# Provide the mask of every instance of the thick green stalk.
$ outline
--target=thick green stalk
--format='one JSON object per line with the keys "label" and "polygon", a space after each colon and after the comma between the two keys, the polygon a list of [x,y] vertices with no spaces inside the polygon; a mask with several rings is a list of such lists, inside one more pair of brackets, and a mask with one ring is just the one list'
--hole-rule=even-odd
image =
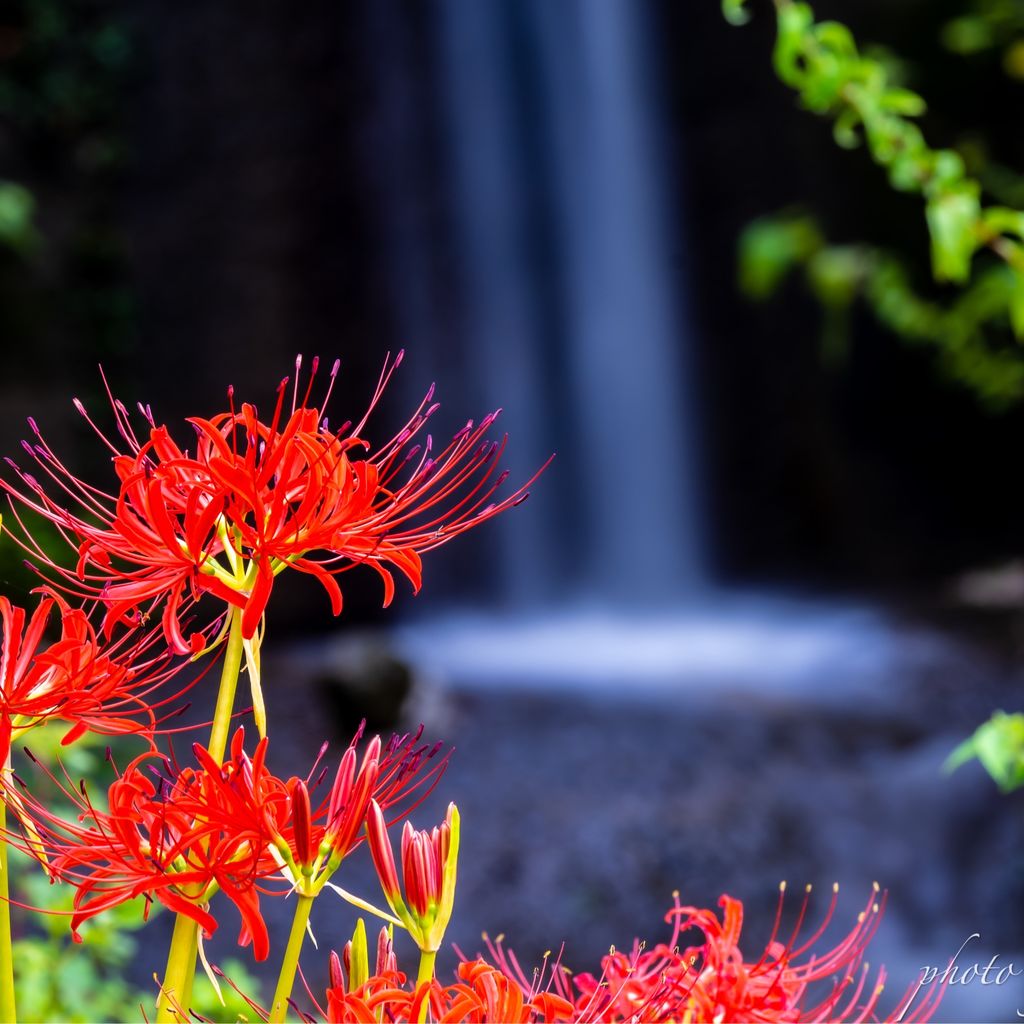
{"label": "thick green stalk", "polygon": [[[436,956],[436,951],[421,951],[417,979],[417,988],[425,982],[429,982],[433,979]],[[418,1020],[420,1024],[425,1023],[429,1007],[429,998],[425,998],[420,1007]]]}
{"label": "thick green stalk", "polygon": [[[179,914],[176,920],[163,981],[163,989],[170,998],[159,998],[157,1024],[170,1024],[180,1018],[171,1005],[175,1003],[187,1014],[191,998],[198,948],[198,925],[189,917]],[[233,608],[228,613],[230,617],[229,629],[210,739],[208,749],[215,760],[221,763],[226,749],[243,653],[242,614],[241,609]]]}
{"label": "thick green stalk", "polygon": [[292,989],[311,908],[313,901],[313,897],[298,895],[293,921],[273,998],[269,1020],[270,1024],[281,1024],[286,1020],[288,1004]]}
{"label": "thick green stalk", "polygon": [[188,1011],[191,1000],[196,958],[198,949],[198,924],[186,915],[179,914],[176,919],[158,1007],[157,1024],[173,1024],[188,1019]]}
{"label": "thick green stalk", "polygon": [[[16,1022],[16,1008],[13,969],[13,959],[9,894],[8,863],[8,851],[6,841],[0,839],[0,1020],[5,1024]],[[0,800],[0,832],[6,828],[6,805]]]}
{"label": "thick green stalk", "polygon": [[222,760],[226,749],[233,711],[235,695],[243,656],[242,609],[232,608],[228,613],[231,618],[210,740],[208,746],[211,755],[218,763]]}

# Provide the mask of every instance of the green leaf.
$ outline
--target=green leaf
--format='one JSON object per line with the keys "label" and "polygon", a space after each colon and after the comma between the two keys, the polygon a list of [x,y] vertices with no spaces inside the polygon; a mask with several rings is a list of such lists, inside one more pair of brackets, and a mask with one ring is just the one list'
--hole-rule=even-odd
{"label": "green leaf", "polygon": [[969,277],[972,256],[978,244],[978,226],[981,214],[977,183],[964,181],[953,189],[943,191],[929,201],[926,210],[927,221],[931,235],[933,273],[937,280],[964,283]]}
{"label": "green leaf", "polygon": [[803,3],[791,3],[779,8],[777,19],[777,35],[773,58],[775,69],[782,81],[793,87],[800,88],[807,76],[806,51],[810,31],[814,22],[813,13],[810,7]]}
{"label": "green leaf", "polygon": [[807,74],[801,88],[801,99],[807,108],[818,113],[826,113],[839,103],[841,91],[848,78],[847,64],[827,52],[817,54],[814,63],[813,74]]}
{"label": "green leaf", "polygon": [[963,765],[977,758],[975,738],[973,735],[963,741],[952,751],[943,764],[943,772],[951,773]]}
{"label": "green leaf", "polygon": [[1018,271],[1014,271],[1015,280],[1008,309],[1011,325],[1015,336],[1018,341],[1024,341],[1024,276]]}
{"label": "green leaf", "polygon": [[960,154],[952,150],[945,149],[931,152],[932,167],[931,171],[935,186],[940,188],[956,186],[962,180],[966,172],[963,160]]}
{"label": "green leaf", "polygon": [[1004,207],[990,207],[984,211],[982,222],[987,229],[997,235],[1009,234],[1016,235],[1019,239],[1024,239],[1024,213]]}
{"label": "green leaf", "polygon": [[883,94],[880,101],[882,109],[905,116],[912,117],[923,115],[927,109],[927,104],[921,96],[907,89],[889,88]]}
{"label": "green leaf", "polygon": [[943,770],[950,772],[976,757],[1003,792],[1010,792],[1024,784],[1024,714],[1006,714],[997,710],[988,722],[981,725],[970,738],[959,745],[946,760]]}
{"label": "green leaf", "polygon": [[820,45],[829,49],[837,56],[855,60],[859,56],[853,35],[847,27],[841,23],[834,21],[824,21],[814,27],[814,36]]}
{"label": "green leaf", "polygon": [[928,177],[928,163],[915,153],[904,153],[894,158],[889,167],[889,179],[892,186],[899,191],[910,192],[918,192]]}
{"label": "green leaf", "polygon": [[14,249],[24,249],[29,247],[35,239],[33,220],[35,201],[31,193],[22,186],[9,182],[0,182],[0,243]]}
{"label": "green leaf", "polygon": [[858,248],[833,246],[821,249],[807,263],[807,276],[812,289],[821,303],[827,308],[839,310],[848,308],[855,299],[864,275],[864,261],[862,251]]}
{"label": "green leaf", "polygon": [[741,26],[749,22],[751,16],[745,5],[745,0],[722,0],[722,11],[725,18],[731,25]]}
{"label": "green leaf", "polygon": [[861,138],[857,130],[863,121],[858,111],[851,106],[842,111],[838,116],[833,127],[833,133],[836,143],[845,149],[855,149],[861,144]]}
{"label": "green leaf", "polygon": [[739,239],[739,278],[741,290],[753,299],[764,299],[774,293],[793,266],[806,261],[822,244],[821,235],[813,219],[805,216],[786,216],[759,219],[749,225]]}
{"label": "green leaf", "polygon": [[971,15],[957,18],[947,23],[942,32],[942,41],[945,47],[955,53],[969,55],[983,51],[994,44],[993,30],[983,17]]}

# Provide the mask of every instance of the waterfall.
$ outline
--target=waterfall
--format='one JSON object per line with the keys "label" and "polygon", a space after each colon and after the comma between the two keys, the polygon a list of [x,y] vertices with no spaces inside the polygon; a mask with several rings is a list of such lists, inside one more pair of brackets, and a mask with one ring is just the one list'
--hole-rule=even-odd
{"label": "waterfall", "polygon": [[[687,305],[677,261],[679,213],[668,191],[667,156],[657,90],[652,7],[627,0],[444,0],[432,6],[421,36],[396,44],[397,19],[379,15],[375,48],[387,40],[392,55],[382,73],[413,46],[430,47],[429,81],[389,83],[382,109],[392,131],[410,130],[409,117],[421,118],[420,130],[435,133],[446,230],[440,250],[436,230],[441,215],[426,212],[423,153],[414,148],[390,152],[400,166],[388,168],[390,232],[403,337],[431,338],[432,355],[418,358],[445,379],[442,395],[453,393],[451,362],[464,369],[458,397],[472,390],[486,407],[506,406],[505,426],[512,435],[507,462],[515,480],[523,478],[554,448],[559,457],[538,488],[534,505],[500,523],[500,595],[522,606],[550,600],[629,606],[678,597],[701,583],[707,573],[700,510]],[[446,286],[457,309],[452,323],[437,323]]]}

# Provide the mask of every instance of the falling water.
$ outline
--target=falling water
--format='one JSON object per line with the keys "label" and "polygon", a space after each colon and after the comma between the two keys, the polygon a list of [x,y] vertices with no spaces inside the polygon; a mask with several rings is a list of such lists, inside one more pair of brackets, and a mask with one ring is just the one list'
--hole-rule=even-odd
{"label": "falling water", "polygon": [[[579,598],[601,605],[629,605],[678,596],[701,582],[705,574],[689,371],[690,331],[673,250],[678,219],[663,177],[666,161],[656,98],[650,7],[627,0],[495,0],[443,0],[425,28],[433,57],[428,81],[411,82],[406,55],[424,43],[393,17],[378,18],[375,48],[386,42],[404,78],[384,83],[384,134],[407,134],[412,111],[437,141],[440,169],[432,186],[421,149],[392,150],[387,175],[391,271],[402,278],[396,293],[403,336],[417,339],[410,364],[444,379],[444,393],[475,397],[485,406],[506,406],[505,425],[513,437],[506,460],[514,478],[524,479],[552,449],[559,454],[528,513],[508,517],[492,535],[500,538],[500,596],[525,608],[540,601]],[[438,186],[443,191],[443,216],[430,208]],[[439,282],[439,262],[450,267],[448,291]],[[464,379],[452,382],[454,360]]]}
{"label": "falling water", "polygon": [[[442,4],[440,75],[457,199],[457,226],[469,305],[470,336],[479,340],[477,372],[514,411],[535,435],[515,438],[524,450],[536,452],[545,442],[560,449],[561,492],[572,507],[573,527],[556,521],[554,506],[542,522],[525,515],[505,533],[512,551],[550,549],[557,531],[576,535],[578,545],[564,578],[590,599],[618,603],[675,595],[701,581],[704,567],[695,482],[694,417],[686,412],[684,379],[689,333],[677,273],[670,265],[673,213],[660,172],[666,163],[657,132],[647,6],[624,0],[483,4],[472,1]],[[525,594],[537,560],[508,557],[506,581],[512,593]]]}

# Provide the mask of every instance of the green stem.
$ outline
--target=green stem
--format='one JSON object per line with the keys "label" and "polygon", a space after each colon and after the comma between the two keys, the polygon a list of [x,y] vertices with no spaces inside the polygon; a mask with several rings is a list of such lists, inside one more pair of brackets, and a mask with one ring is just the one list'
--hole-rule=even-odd
{"label": "green stem", "polygon": [[280,1024],[286,1020],[288,1004],[292,989],[311,908],[313,901],[313,897],[298,895],[293,921],[273,998],[269,1020],[270,1024]]}
{"label": "green stem", "polygon": [[[433,979],[436,956],[436,951],[421,951],[416,984],[417,988],[425,982],[429,982]],[[424,1024],[429,1007],[429,998],[425,998],[422,1002],[419,1012],[418,1024]]]}
{"label": "green stem", "polygon": [[436,951],[421,951],[419,966],[417,977],[417,986],[426,981],[432,980],[434,972],[434,966],[436,958]]}
{"label": "green stem", "polygon": [[171,1024],[187,1019],[191,999],[196,957],[198,949],[198,924],[188,916],[179,913],[176,919],[158,1007],[157,1024]]}
{"label": "green stem", "polygon": [[231,618],[224,659],[208,750],[213,758],[218,762],[222,761],[226,749],[233,711],[235,695],[240,672],[243,653],[242,618],[242,609],[232,607],[228,613]]}
{"label": "green stem", "polygon": [[[163,981],[163,988],[169,998],[161,997],[158,1002],[157,1024],[170,1024],[180,1018],[174,1007],[174,1003],[187,1014],[191,1000],[198,947],[198,924],[187,916],[179,914],[176,920]],[[243,653],[242,610],[232,607],[229,611],[229,629],[208,750],[217,762],[222,762],[226,748]]]}
{"label": "green stem", "polygon": [[[8,851],[6,841],[0,838],[0,1022],[16,1022],[16,1007],[13,970],[13,959],[8,872]],[[6,804],[0,799],[0,833],[6,828]]]}

